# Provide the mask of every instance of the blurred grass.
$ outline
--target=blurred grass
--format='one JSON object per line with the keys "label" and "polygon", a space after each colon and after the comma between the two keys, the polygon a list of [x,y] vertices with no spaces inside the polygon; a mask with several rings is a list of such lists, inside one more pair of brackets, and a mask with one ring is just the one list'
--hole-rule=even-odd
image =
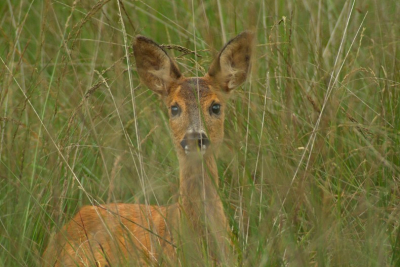
{"label": "blurred grass", "polygon": [[[225,42],[243,30],[255,30],[258,40],[252,74],[248,82],[233,94],[225,124],[225,142],[218,160],[223,200],[238,242],[241,264],[249,266],[400,266],[399,198],[400,160],[400,117],[399,24],[400,5],[395,1],[255,1],[251,2],[235,1],[46,1],[8,0],[0,3],[0,266],[39,266],[41,255],[51,235],[67,222],[82,205],[93,203],[122,202],[166,205],[175,201],[178,188],[178,163],[169,134],[167,114],[162,102],[146,88],[140,86],[132,57],[130,43],[136,34],[146,35],[161,44],[180,44],[198,54],[182,55],[177,51],[171,50],[185,76],[201,76],[205,73],[213,57]],[[129,47],[125,47],[125,33]]]}

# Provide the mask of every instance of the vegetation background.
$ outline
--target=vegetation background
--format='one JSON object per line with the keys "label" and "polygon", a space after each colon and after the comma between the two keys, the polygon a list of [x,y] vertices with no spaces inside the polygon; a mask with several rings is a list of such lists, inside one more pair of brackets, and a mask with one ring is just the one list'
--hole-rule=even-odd
{"label": "vegetation background", "polygon": [[0,266],[39,266],[41,257],[50,237],[84,205],[94,203],[123,202],[167,205],[174,202],[178,186],[178,164],[169,133],[167,111],[158,97],[139,83],[131,46],[134,35],[143,34],[162,44],[170,44],[170,51],[187,77],[204,75],[212,59],[226,41],[249,28],[257,34],[257,45],[251,77],[242,87],[233,93],[225,124],[226,139],[218,160],[222,198],[233,230],[238,237],[239,264],[245,266],[400,266],[400,3],[394,0],[336,1],[309,0],[221,1],[145,0],[56,1],[3,0],[0,4]]}

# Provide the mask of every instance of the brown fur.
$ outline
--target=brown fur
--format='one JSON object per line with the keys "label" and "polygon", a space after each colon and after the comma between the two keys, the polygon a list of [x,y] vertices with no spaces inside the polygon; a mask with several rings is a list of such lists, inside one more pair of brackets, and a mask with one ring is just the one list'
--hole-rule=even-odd
{"label": "brown fur", "polygon": [[[142,82],[152,90],[163,96],[164,101],[170,112],[170,125],[174,142],[178,155],[180,167],[180,179],[179,202],[168,207],[131,204],[110,204],[102,206],[85,206],[62,229],[49,244],[44,253],[44,266],[114,266],[128,264],[160,264],[168,262],[175,266],[177,250],[191,252],[198,250],[201,258],[201,244],[206,237],[208,247],[215,260],[229,264],[231,256],[229,227],[218,192],[218,173],[214,155],[216,150],[222,142],[224,134],[224,120],[227,94],[244,82],[249,71],[253,36],[250,32],[244,32],[226,44],[212,64],[205,77],[197,78],[186,78],[182,76],[176,64],[161,47],[146,37],[137,36],[133,45],[137,69]],[[204,153],[186,153],[180,143],[192,132],[204,134],[211,143]],[[171,116],[171,105],[180,107],[179,116]],[[215,114],[210,111],[213,104],[220,104],[220,114]],[[192,260],[196,260],[196,256],[192,255]]]}

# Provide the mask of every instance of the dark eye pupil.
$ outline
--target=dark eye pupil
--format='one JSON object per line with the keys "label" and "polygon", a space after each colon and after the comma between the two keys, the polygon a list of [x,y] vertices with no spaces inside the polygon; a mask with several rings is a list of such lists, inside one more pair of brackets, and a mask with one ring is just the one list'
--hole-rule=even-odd
{"label": "dark eye pupil", "polygon": [[220,104],[213,104],[212,107],[212,111],[213,113],[218,115],[220,112]]}
{"label": "dark eye pupil", "polygon": [[171,114],[174,116],[178,115],[180,111],[180,110],[179,106],[175,105],[174,105],[172,106],[171,107]]}

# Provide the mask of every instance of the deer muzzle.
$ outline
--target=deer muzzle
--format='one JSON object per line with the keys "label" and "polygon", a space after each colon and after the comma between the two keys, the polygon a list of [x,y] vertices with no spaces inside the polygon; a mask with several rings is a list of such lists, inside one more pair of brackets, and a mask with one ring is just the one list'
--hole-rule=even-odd
{"label": "deer muzzle", "polygon": [[180,144],[184,150],[187,155],[191,153],[200,153],[203,155],[206,151],[210,144],[210,142],[208,138],[204,132],[198,133],[200,132],[190,132],[192,133],[187,133],[183,139]]}

